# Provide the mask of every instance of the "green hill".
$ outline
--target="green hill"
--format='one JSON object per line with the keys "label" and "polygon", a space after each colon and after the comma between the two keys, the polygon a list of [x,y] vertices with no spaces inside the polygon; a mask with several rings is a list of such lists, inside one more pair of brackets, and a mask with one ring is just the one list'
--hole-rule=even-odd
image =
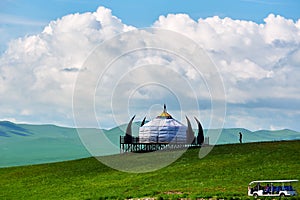
{"label": "green hill", "polygon": [[56,126],[54,125],[38,125],[20,124],[16,124],[6,121],[0,122],[0,167],[14,166],[23,165],[53,162],[90,157],[90,155],[84,147],[75,129]]}
{"label": "green hill", "polygon": [[[131,198],[154,197],[168,199],[189,198],[193,199],[200,198],[224,198],[247,199],[247,185],[251,180],[270,179],[300,179],[300,141],[284,141],[280,142],[272,142],[237,144],[231,144],[215,146],[209,155],[202,159],[198,159],[199,149],[190,149],[179,159],[167,167],[161,169],[153,172],[139,174],[121,172],[110,168],[100,163],[94,158],[88,158],[79,160],[48,164],[18,167],[4,168],[0,169],[0,199],[122,199]],[[115,155],[114,159],[130,159],[131,154],[125,155]],[[300,193],[300,186],[299,181],[295,186]],[[145,154],[140,154],[141,158]]]}
{"label": "green hill", "polygon": [[[91,157],[91,154],[87,151],[80,138],[75,128],[69,128],[52,125],[41,125],[17,124],[6,121],[0,121],[0,168],[5,167],[25,165],[45,163],[72,160],[82,158]],[[238,132],[243,132],[243,142],[279,141],[284,140],[300,140],[300,133],[292,130],[266,131],[265,130],[252,132],[246,129],[238,128],[233,128],[229,129],[214,129],[210,130],[211,135],[221,133],[219,138],[216,144],[227,144],[238,143]],[[89,140],[94,143],[97,153],[96,155],[110,155],[119,153],[119,137],[124,134],[127,124],[122,125],[108,130],[102,130],[102,133],[99,129],[91,128],[81,128],[81,133],[91,137]],[[140,122],[135,122],[132,127],[132,131],[135,136],[137,136]],[[111,144],[118,148],[112,148],[112,145],[105,143],[100,144],[99,140],[105,141],[106,137]],[[206,128],[203,133],[207,135],[208,130]]]}

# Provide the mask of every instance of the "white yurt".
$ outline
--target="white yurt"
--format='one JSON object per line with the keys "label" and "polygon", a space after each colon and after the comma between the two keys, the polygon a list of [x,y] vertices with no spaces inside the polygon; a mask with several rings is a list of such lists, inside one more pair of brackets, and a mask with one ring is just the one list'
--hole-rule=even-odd
{"label": "white yurt", "polygon": [[185,143],[186,141],[186,137],[187,127],[183,124],[175,119],[168,113],[167,112],[166,107],[164,104],[164,109],[162,113],[154,119],[145,124],[139,128],[139,142],[142,143],[171,143],[169,142],[176,143]]}

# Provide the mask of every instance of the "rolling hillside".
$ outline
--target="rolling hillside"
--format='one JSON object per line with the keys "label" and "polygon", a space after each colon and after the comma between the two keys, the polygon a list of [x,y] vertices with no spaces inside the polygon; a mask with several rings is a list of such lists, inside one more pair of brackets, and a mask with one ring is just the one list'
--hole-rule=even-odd
{"label": "rolling hillside", "polygon": [[[105,166],[94,158],[87,158],[78,160],[47,164],[28,166],[5,168],[0,169],[0,199],[118,199],[122,199],[152,197],[159,199],[174,199],[185,198],[194,199],[202,198],[209,199],[213,198],[218,199],[249,199],[247,196],[247,186],[250,181],[265,179],[300,179],[300,164],[299,160],[300,154],[300,141],[286,141],[282,142],[272,142],[237,144],[231,144],[215,146],[211,153],[202,159],[198,159],[199,148],[190,149],[180,158],[168,166],[159,170],[147,173],[127,173],[118,171]],[[115,159],[131,159],[132,154],[121,155],[109,156]],[[293,186],[300,192],[300,184],[299,182]],[[147,168],[147,164],[136,167],[143,168]],[[169,152],[161,152],[155,156],[162,155]],[[143,158],[145,154],[140,154],[140,158]]]}
{"label": "rolling hillside", "polygon": [[[38,125],[16,124],[6,121],[2,121],[0,124],[0,167],[18,166],[23,165],[43,163],[62,161],[90,157],[90,153],[85,148],[81,141],[75,128],[69,128],[52,125]],[[217,144],[225,144],[238,143],[238,132],[243,132],[243,142],[277,141],[286,140],[300,140],[300,133],[292,130],[266,131],[260,131],[252,132],[248,130],[239,128],[235,128],[233,129],[223,129]],[[86,134],[99,135],[99,137],[105,137],[109,139],[109,141],[118,147],[119,145],[119,136],[124,134],[124,130],[126,129],[126,125],[122,125],[109,130],[103,130],[103,134],[99,133],[99,129],[81,129],[85,135]],[[99,147],[102,155],[118,154],[118,150],[112,150],[103,145]],[[139,123],[135,123],[133,126],[133,132],[136,136],[138,132]],[[221,130],[210,130],[216,132]],[[208,130],[204,130],[205,134]]]}

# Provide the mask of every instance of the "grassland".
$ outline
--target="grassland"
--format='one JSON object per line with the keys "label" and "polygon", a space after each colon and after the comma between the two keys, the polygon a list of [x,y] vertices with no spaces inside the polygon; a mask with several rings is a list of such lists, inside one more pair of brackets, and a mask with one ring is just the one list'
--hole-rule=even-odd
{"label": "grassland", "polygon": [[[199,149],[190,149],[179,159],[175,162],[167,167],[153,172],[138,174],[121,172],[110,168],[102,164],[94,158],[83,159],[79,160],[48,164],[19,167],[5,168],[0,169],[0,199],[119,199],[149,197],[155,197],[159,199],[167,199],[188,198],[192,199],[201,198],[210,198],[247,199],[247,185],[250,181],[260,179],[300,179],[300,141],[291,141],[287,142],[272,142],[226,145],[216,146],[209,155],[202,159],[198,158]],[[300,184],[297,182],[298,194],[300,188]]]}

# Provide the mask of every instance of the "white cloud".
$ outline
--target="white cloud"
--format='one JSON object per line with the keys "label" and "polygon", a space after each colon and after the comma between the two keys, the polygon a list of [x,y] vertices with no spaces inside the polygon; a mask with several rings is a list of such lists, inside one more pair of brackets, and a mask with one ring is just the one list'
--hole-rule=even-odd
{"label": "white cloud", "polygon": [[43,32],[37,35],[28,36],[11,41],[7,50],[1,57],[0,64],[0,77],[1,107],[7,107],[13,109],[13,113],[4,111],[7,109],[1,109],[3,118],[8,118],[11,116],[22,121],[24,114],[30,114],[36,118],[37,122],[54,122],[57,118],[61,118],[67,124],[72,124],[72,99],[73,89],[77,74],[76,71],[79,70],[88,55],[93,48],[104,40],[111,37],[116,34],[133,29],[132,27],[122,24],[121,21],[112,15],[111,10],[101,7],[95,13],[74,14],[68,15],[55,21],[50,22]]}
{"label": "white cloud", "polygon": [[277,41],[281,41],[285,43],[294,43],[299,44],[300,41],[299,28],[293,21],[294,20],[286,19],[284,17],[277,15],[276,17],[274,14],[270,14],[265,20],[265,24],[263,28],[264,30],[264,35],[266,43],[272,44],[273,43]]}
{"label": "white cloud", "polygon": [[[1,118],[13,118],[19,121],[28,121],[48,123],[60,122],[60,124],[72,125],[72,98],[74,86],[78,72],[86,70],[81,67],[92,50],[98,45],[120,33],[136,29],[123,23],[120,19],[112,15],[111,10],[100,6],[96,12],[71,14],[50,22],[40,34],[28,36],[11,41],[7,50],[2,55],[0,59],[0,88]],[[265,18],[263,24],[258,24],[250,21],[236,20],[229,18],[211,17],[195,21],[185,14],[170,14],[166,16],[161,16],[153,23],[153,27],[171,30],[187,36],[201,46],[208,54],[218,68],[224,82],[227,102],[231,104],[230,109],[234,110],[240,106],[259,99],[267,99],[271,98],[282,99],[283,103],[287,99],[300,100],[300,89],[298,85],[300,81],[300,19],[296,22],[283,17],[271,14]],[[113,65],[120,66],[108,70],[102,80],[109,87],[103,89],[99,102],[110,108],[110,103],[107,99],[111,94],[109,89],[130,69],[129,65],[133,66],[153,65],[166,66],[203,91],[197,93],[198,97],[209,100],[209,91],[202,79],[208,78],[204,72],[203,77],[195,76],[195,70],[179,57],[165,52],[147,50],[124,56]],[[247,108],[243,108],[245,112],[239,113],[239,120],[234,116],[234,112],[229,112],[227,126],[243,126],[247,128],[257,128],[256,124],[260,119],[254,115],[247,117]],[[127,41],[125,35],[122,41],[112,44],[102,56],[119,55],[118,48],[128,48],[132,46],[146,46],[152,42],[147,38]],[[134,87],[143,82],[143,78],[156,80],[163,79],[161,75],[155,73],[144,75],[140,72],[131,77],[129,72],[121,82],[125,88],[130,84]],[[143,101],[152,96],[151,87],[145,87],[138,90],[134,97]],[[182,86],[178,85],[176,92],[183,94],[187,90]],[[163,100],[168,100],[168,95],[163,96],[164,91],[160,90]],[[276,123],[266,124],[266,128],[272,126],[277,127]],[[191,97],[187,94],[183,101],[189,101]],[[126,119],[128,114],[122,113],[122,119]],[[168,81],[175,77],[163,76]],[[299,130],[294,124],[286,124]],[[287,116],[287,112],[283,108],[282,112]],[[100,110],[104,113],[111,114],[105,110]],[[104,114],[101,119],[109,118]],[[291,119],[295,117],[300,118],[296,113]],[[169,101],[175,101],[171,97]],[[189,113],[195,113],[191,109]],[[244,124],[242,120],[248,120]]]}
{"label": "white cloud", "polygon": [[179,32],[193,39],[201,45],[207,51],[222,73],[225,85],[227,98],[228,102],[246,102],[258,98],[270,97],[291,98],[300,98],[299,94],[300,90],[296,83],[300,78],[296,76],[299,72],[299,65],[291,62],[298,61],[297,53],[300,48],[300,38],[299,19],[296,23],[283,17],[271,14],[264,20],[265,24],[259,24],[249,21],[233,20],[229,18],[222,19],[217,16],[204,19],[200,19],[196,22],[186,15],[169,15],[165,17],[161,16],[154,24],[155,27],[166,28]]}

